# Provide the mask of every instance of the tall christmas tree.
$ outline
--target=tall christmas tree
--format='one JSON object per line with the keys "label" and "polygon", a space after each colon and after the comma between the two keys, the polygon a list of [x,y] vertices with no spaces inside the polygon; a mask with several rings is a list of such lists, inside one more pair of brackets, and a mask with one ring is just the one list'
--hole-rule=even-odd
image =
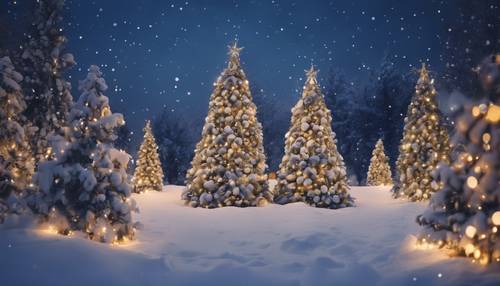
{"label": "tall christmas tree", "polygon": [[272,195],[268,188],[267,179],[265,172],[266,167],[262,136],[262,127],[256,117],[256,108],[249,87],[249,83],[244,72],[241,68],[239,54],[242,48],[238,48],[236,45],[229,47],[229,59],[228,66],[222,73],[214,84],[215,88],[211,96],[208,113],[202,133],[202,137],[195,149],[195,155],[186,176],[187,188],[181,198],[194,207],[201,207],[212,208],[226,206],[238,206],[243,207],[261,205],[272,200]]}
{"label": "tall christmas tree", "polygon": [[385,186],[393,184],[391,172],[389,162],[389,158],[386,156],[382,139],[379,139],[377,142],[373,151],[367,176],[367,184],[371,186]]}
{"label": "tall christmas tree", "polygon": [[13,65],[8,57],[0,58],[0,164],[0,224],[7,214],[17,212],[21,210],[23,206],[22,199],[24,191],[30,183],[33,172],[34,166],[27,138],[24,127],[21,125],[23,120],[21,114],[26,107],[20,85],[22,78],[21,74],[16,72]]}
{"label": "tall christmas tree", "polygon": [[440,161],[448,162],[449,158],[449,144],[447,131],[440,121],[440,116],[436,99],[436,91],[432,81],[424,64],[420,70],[420,76],[417,82],[416,91],[408,108],[403,134],[399,149],[399,155],[396,165],[397,172],[396,183],[393,189],[395,197],[406,197],[412,201],[416,201],[427,200],[437,189],[436,184],[431,184],[432,180],[432,173],[435,169]]}
{"label": "tall christmas tree", "polygon": [[75,63],[73,55],[69,53],[64,53],[66,41],[62,24],[62,14],[64,6],[64,0],[40,0],[36,2],[34,19],[32,25],[32,32],[27,35],[27,42],[22,53],[23,67],[22,72],[25,77],[23,85],[23,90],[26,97],[27,107],[24,114],[37,130],[31,137],[31,145],[37,161],[49,158],[51,153],[49,143],[51,135],[62,133],[61,129],[65,126],[68,113],[72,103],[71,86],[63,77],[64,72]]}
{"label": "tall christmas tree", "polygon": [[144,128],[144,138],[139,150],[138,159],[133,181],[134,181],[135,192],[141,193],[150,190],[157,191],[161,191],[163,186],[163,172],[158,153],[158,147],[151,129],[150,122],[148,119]]}
{"label": "tall christmas tree", "polygon": [[285,154],[279,167],[278,176],[277,192],[275,202],[282,204],[299,201],[304,201],[312,206],[328,208],[338,208],[351,206],[353,201],[348,192],[349,188],[347,184],[346,172],[343,159],[337,149],[335,135],[331,127],[331,114],[325,104],[323,96],[316,78],[318,72],[312,68],[306,72],[307,78],[301,98],[292,110],[291,126],[285,137]]}
{"label": "tall christmas tree", "polygon": [[417,222],[423,226],[418,242],[425,245],[430,244],[453,249],[457,254],[471,257],[482,264],[500,262],[500,54],[490,58],[480,66],[480,73],[485,76],[486,87],[495,82],[496,86],[487,91],[493,91],[491,100],[477,105],[466,107],[462,115],[458,119],[456,125],[456,134],[452,139],[458,153],[452,163],[440,165],[436,173],[436,177],[440,190],[434,194],[427,210],[417,218]]}
{"label": "tall christmas tree", "polygon": [[129,198],[132,189],[127,180],[126,168],[130,156],[126,153],[113,148],[113,142],[116,138],[116,129],[124,124],[123,115],[111,112],[108,99],[104,94],[107,86],[98,67],[92,65],[87,76],[80,84],[81,95],[70,111],[69,120],[69,126],[65,138],[59,137],[51,142],[54,153],[54,158],[40,163],[38,171],[35,175],[35,181],[39,187],[34,203],[36,212],[59,232],[65,234],[77,230],[85,232],[91,239],[106,242],[114,242],[133,237],[134,232],[131,217],[131,211],[135,209]]}

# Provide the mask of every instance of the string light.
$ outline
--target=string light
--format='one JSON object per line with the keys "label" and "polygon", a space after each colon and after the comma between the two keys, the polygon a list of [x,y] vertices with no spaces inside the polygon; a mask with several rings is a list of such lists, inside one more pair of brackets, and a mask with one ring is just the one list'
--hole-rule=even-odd
{"label": "string light", "polygon": [[495,226],[500,226],[500,211],[495,211],[497,212],[494,212],[491,218],[492,222]]}
{"label": "string light", "polygon": [[400,145],[400,152],[396,164],[398,183],[394,186],[393,191],[395,197],[404,197],[412,201],[417,201],[428,200],[437,189],[433,183],[433,178],[432,173],[437,167],[438,163],[442,162],[447,163],[449,159],[450,146],[446,129],[441,124],[439,118],[437,103],[435,99],[436,92],[425,65],[424,63],[420,71],[420,76],[417,82],[415,95],[410,104],[409,111],[405,120],[405,124],[403,138]]}
{"label": "string light", "polygon": [[[209,110],[202,133],[202,139],[197,145],[192,163],[192,168],[187,172],[186,181],[187,189],[183,196],[186,203],[194,207],[217,207],[229,205],[238,206],[256,206],[261,199],[272,200],[270,192],[263,182],[266,178],[265,173],[265,160],[262,147],[262,132],[256,118],[255,106],[252,102],[252,97],[248,86],[249,82],[240,66],[239,54],[242,49],[235,44],[229,47],[229,57],[228,66],[216,80],[209,104]],[[205,172],[205,170],[213,170],[222,168],[238,176],[237,181],[227,177],[217,172]],[[251,193],[250,197],[243,196],[243,192],[231,192],[236,187]],[[225,192],[225,188],[232,189]],[[252,175],[252,180],[247,179]]]}
{"label": "string light", "polygon": [[478,182],[477,178],[473,176],[469,176],[467,179],[467,186],[472,189],[474,189],[478,186]]}

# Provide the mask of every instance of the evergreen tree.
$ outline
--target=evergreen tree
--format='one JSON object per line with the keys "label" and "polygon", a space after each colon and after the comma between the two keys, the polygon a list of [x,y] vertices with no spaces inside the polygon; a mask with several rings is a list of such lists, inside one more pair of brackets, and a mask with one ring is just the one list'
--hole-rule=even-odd
{"label": "evergreen tree", "polygon": [[480,1],[460,0],[453,1],[457,11],[457,16],[443,23],[442,29],[445,31],[443,59],[445,63],[444,82],[449,89],[453,90],[457,89],[467,96],[479,97],[484,95],[480,85],[473,75],[473,70],[477,64],[486,55],[498,52],[500,49],[500,4],[498,0],[484,0]]}
{"label": "evergreen tree", "polygon": [[[375,83],[372,96],[368,98],[366,105],[371,107],[377,113],[376,116],[377,125],[376,129],[384,140],[386,153],[389,156],[390,162],[395,163],[398,152],[398,143],[402,138],[405,113],[410,102],[415,80],[413,74],[402,73],[389,58],[385,56],[373,80]],[[377,140],[372,129],[372,132],[366,132],[372,135],[369,142],[373,145]],[[369,113],[363,113],[365,122],[373,121],[374,117],[365,116]]]}
{"label": "evergreen tree", "polygon": [[371,162],[368,170],[367,177],[367,184],[373,186],[378,186],[382,185],[384,186],[393,184],[391,176],[391,172],[389,164],[389,158],[386,156],[382,139],[379,139],[376,144],[372,154]]}
{"label": "evergreen tree", "polygon": [[257,88],[256,89],[254,84],[252,91],[253,100],[258,110],[257,115],[259,122],[262,122],[263,130],[264,149],[266,154],[267,162],[270,171],[274,171],[278,169],[279,164],[283,155],[284,134],[289,123],[288,121],[289,116],[286,112],[282,112],[283,100],[278,99],[275,95],[269,95],[265,93],[263,89]]}
{"label": "evergreen tree", "polygon": [[114,146],[118,149],[123,150],[128,153],[131,153],[132,145],[132,138],[133,132],[131,132],[126,123],[117,129],[117,138],[114,142]]}
{"label": "evergreen tree", "polygon": [[151,129],[150,122],[148,119],[144,128],[144,138],[139,150],[138,155],[137,165],[134,176],[133,183],[134,181],[135,192],[140,193],[145,192],[150,190],[155,191],[162,191],[163,183],[163,172],[158,153],[158,147]]}
{"label": "evergreen tree", "polygon": [[262,127],[256,117],[256,110],[245,74],[240,65],[239,53],[241,49],[234,45],[229,50],[230,56],[228,66],[217,80],[214,91],[210,99],[208,115],[205,121],[201,140],[196,147],[191,169],[186,173],[187,188],[181,198],[194,207],[200,206],[210,208],[225,206],[252,206],[261,205],[272,201],[272,195],[268,188],[267,179],[265,172],[266,167],[262,136]]}
{"label": "evergreen tree", "polygon": [[385,125],[389,125],[389,124],[385,117],[386,111],[378,101],[382,101],[384,97],[378,97],[376,93],[376,80],[371,80],[362,89],[359,98],[356,102],[359,106],[355,109],[356,115],[352,117],[352,129],[359,134],[356,138],[355,144],[351,147],[354,153],[349,155],[355,157],[356,163],[355,170],[358,175],[360,184],[366,184],[366,170],[369,168],[371,155],[372,150],[378,139],[384,136]]}
{"label": "evergreen tree", "polygon": [[339,71],[333,69],[329,71],[325,91],[325,101],[329,109],[333,111],[332,116],[332,125],[337,135],[339,152],[343,154],[349,177],[356,176],[361,182],[366,180],[366,171],[369,166],[372,148],[376,142],[381,137],[385,139],[385,149],[390,159],[391,167],[397,159],[398,143],[402,137],[404,114],[410,101],[412,86],[411,76],[403,74],[398,70],[393,62],[385,55],[378,69],[373,71],[368,81],[362,85],[347,81],[346,77]]}
{"label": "evergreen tree", "polygon": [[169,184],[184,185],[186,174],[193,156],[193,150],[195,144],[192,133],[201,128],[197,126],[192,126],[191,120],[180,114],[175,114],[170,110],[164,109],[159,116],[153,123],[153,132],[157,140],[159,149],[159,154],[161,163],[165,177],[165,181]]}
{"label": "evergreen tree", "polygon": [[[332,129],[335,130],[338,140],[337,145],[339,152],[344,155],[345,162],[349,176],[355,176],[357,180],[362,178],[361,172],[357,172],[361,169],[363,158],[359,154],[361,147],[363,134],[361,133],[359,115],[361,109],[366,107],[361,103],[361,95],[359,91],[355,90],[353,82],[348,82],[344,74],[340,71],[336,69],[330,69],[327,76],[327,81],[325,91],[325,103],[328,109],[332,111]],[[366,108],[365,112],[370,110]]]}
{"label": "evergreen tree", "polygon": [[28,18],[25,11],[29,10],[30,3],[27,3],[28,1],[19,2],[15,1],[2,1],[0,4],[0,40],[0,55],[9,57],[16,67],[17,63],[15,57],[18,55],[15,50],[19,48],[19,43],[23,40],[23,35],[26,31],[27,21]]}
{"label": "evergreen tree", "polygon": [[71,88],[70,83],[63,79],[64,72],[75,63],[73,55],[69,53],[64,53],[66,38],[63,33],[62,20],[62,12],[64,5],[64,0],[39,0],[36,4],[32,32],[27,35],[27,42],[22,55],[23,63],[23,73],[25,77],[23,88],[27,103],[27,108],[25,112],[27,119],[38,129],[31,138],[31,145],[37,161],[49,158],[52,152],[49,146],[49,140],[52,135],[61,133],[64,126],[72,103]]}
{"label": "evergreen tree", "polygon": [[371,153],[372,148],[379,138],[384,138],[385,148],[391,164],[396,161],[398,150],[398,143],[402,139],[404,115],[409,105],[413,87],[409,76],[401,73],[389,59],[386,55],[382,61],[380,67],[372,75],[363,92],[362,98],[352,120],[354,125],[352,128],[361,133],[361,137],[355,155],[359,161],[358,172],[362,172],[364,176],[370,163]]}
{"label": "evergreen tree", "polygon": [[395,197],[405,196],[412,201],[428,200],[438,187],[431,184],[432,180],[432,173],[440,161],[448,162],[449,158],[449,144],[447,131],[440,121],[440,116],[436,101],[436,90],[424,64],[420,71],[420,76],[416,86],[416,91],[408,108],[407,115],[404,121],[405,123],[403,137],[400,144],[400,153],[397,162],[397,172],[396,183],[393,189]]}
{"label": "evergreen tree", "polygon": [[328,208],[338,208],[351,206],[353,201],[348,192],[346,172],[342,156],[337,151],[335,135],[331,128],[331,115],[325,104],[324,99],[316,78],[317,72],[312,67],[307,73],[307,78],[301,98],[292,110],[292,115],[290,128],[285,138],[285,152],[278,173],[278,183],[276,187],[277,192],[275,201],[280,204],[299,201],[303,201],[313,206]]}
{"label": "evergreen tree", "polygon": [[495,72],[489,74],[489,83],[496,81],[495,96],[488,102],[466,107],[463,113],[457,120],[456,131],[453,141],[457,155],[451,164],[441,164],[436,173],[436,183],[440,188],[433,196],[427,210],[417,218],[417,222],[423,227],[418,240],[420,244],[431,244],[453,249],[457,254],[471,257],[482,264],[500,262],[500,144],[500,54],[482,65],[480,73],[484,74],[491,66]]}
{"label": "evergreen tree", "polygon": [[135,209],[129,198],[131,191],[131,187],[128,183],[126,169],[130,156],[126,153],[113,148],[113,142],[116,138],[116,128],[124,124],[123,115],[111,112],[108,99],[104,94],[107,86],[98,67],[92,65],[87,76],[80,84],[81,95],[70,111],[68,119],[69,125],[65,137],[57,136],[51,142],[51,146],[54,151],[54,158],[40,163],[34,179],[40,190],[35,195],[34,206],[35,212],[39,213],[44,221],[56,228],[59,233],[68,234],[75,230],[82,231],[88,235],[90,239],[106,242],[114,242],[132,238],[134,233],[131,217],[131,211]]}
{"label": "evergreen tree", "polygon": [[33,172],[34,167],[32,158],[25,129],[21,124],[23,120],[21,114],[26,107],[20,85],[22,79],[22,75],[16,71],[11,61],[7,56],[0,59],[0,127],[0,165],[0,223],[4,220],[5,216],[9,213],[19,212],[23,206],[24,191],[29,186]]}

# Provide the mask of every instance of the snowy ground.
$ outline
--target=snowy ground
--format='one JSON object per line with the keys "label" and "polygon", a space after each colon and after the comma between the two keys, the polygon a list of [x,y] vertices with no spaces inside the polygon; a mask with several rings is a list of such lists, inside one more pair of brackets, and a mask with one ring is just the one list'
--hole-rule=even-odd
{"label": "snowy ground", "polygon": [[168,186],[163,193],[150,193],[134,196],[142,212],[136,216],[145,226],[139,233],[137,241],[121,246],[109,246],[77,237],[64,237],[17,224],[8,224],[0,227],[0,286],[33,285],[206,285],[374,285],[500,285],[500,267],[483,268],[463,258],[448,259],[444,253],[436,250],[414,250],[414,237],[409,235],[419,230],[413,219],[426,205],[393,200],[390,196],[387,188],[353,187],[351,192],[357,199],[357,207],[338,210],[317,209],[298,203],[284,206],[270,205],[263,208],[250,208],[194,209],[183,206],[179,200],[181,187]]}

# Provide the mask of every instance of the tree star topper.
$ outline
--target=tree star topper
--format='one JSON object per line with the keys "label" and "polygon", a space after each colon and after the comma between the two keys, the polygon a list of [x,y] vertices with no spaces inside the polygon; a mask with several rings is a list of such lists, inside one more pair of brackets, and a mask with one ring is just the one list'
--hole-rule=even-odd
{"label": "tree star topper", "polygon": [[306,74],[308,79],[307,82],[312,84],[313,83],[317,82],[316,81],[317,74],[319,70],[315,70],[313,65],[312,64],[309,70],[305,70]]}
{"label": "tree star topper", "polygon": [[228,69],[232,71],[235,70],[239,69],[240,64],[239,55],[240,51],[244,48],[242,47],[237,47],[237,43],[236,42],[232,45],[234,46],[228,46],[229,50],[228,54],[230,57],[228,64]]}
{"label": "tree star topper", "polygon": [[428,79],[429,76],[428,73],[426,66],[426,64],[424,63],[422,63],[422,66],[420,70],[419,71],[420,77],[424,79]]}
{"label": "tree star topper", "polygon": [[229,50],[229,54],[231,58],[239,58],[239,54],[243,47],[239,47],[237,46],[237,42],[236,42],[232,45],[234,46],[228,46]]}

